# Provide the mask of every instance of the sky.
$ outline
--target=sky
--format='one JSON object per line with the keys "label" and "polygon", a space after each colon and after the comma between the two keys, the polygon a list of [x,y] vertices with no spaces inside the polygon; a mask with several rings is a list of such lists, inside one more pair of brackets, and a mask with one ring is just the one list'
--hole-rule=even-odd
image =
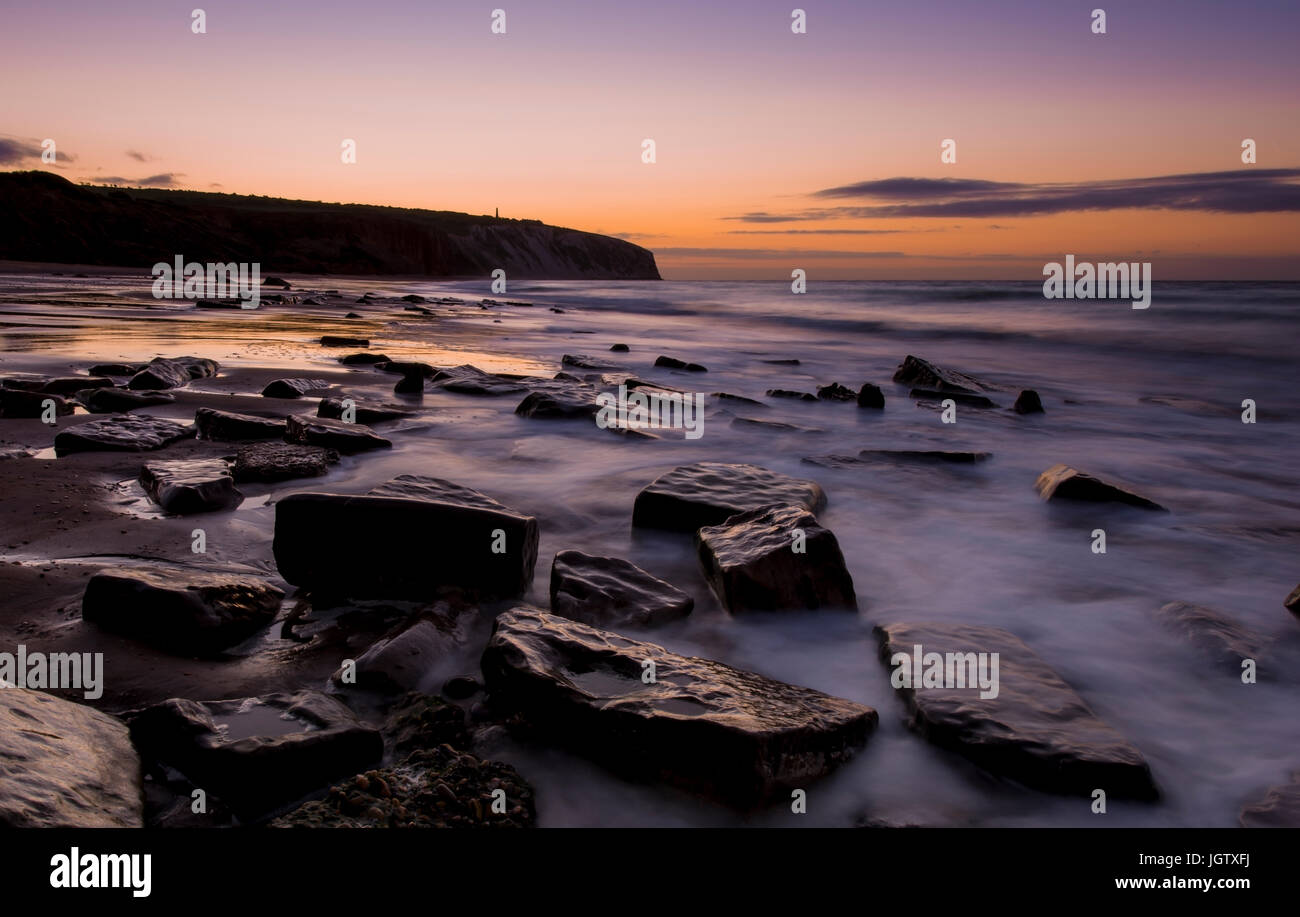
{"label": "sky", "polygon": [[[72,180],[493,213],[619,236],[651,249],[668,279],[786,279],[798,267],[814,279],[1038,279],[1049,261],[1150,261],[1161,279],[1300,279],[1300,2],[937,0],[785,0],[520,2],[221,0],[28,3],[0,2],[0,169],[48,168]],[[42,164],[39,144],[54,139],[59,160]],[[791,31],[795,2],[806,12],[806,34]],[[1255,140],[1256,163],[1242,163],[1242,141]],[[343,141],[355,140],[356,162],[342,162]],[[1092,31],[1097,7],[1106,11],[1106,34]],[[194,8],[204,10],[206,33],[192,31]],[[955,141],[955,162],[940,160],[944,140]],[[497,9],[505,11],[505,34],[491,31]],[[654,163],[642,161],[646,139],[654,140]]]}

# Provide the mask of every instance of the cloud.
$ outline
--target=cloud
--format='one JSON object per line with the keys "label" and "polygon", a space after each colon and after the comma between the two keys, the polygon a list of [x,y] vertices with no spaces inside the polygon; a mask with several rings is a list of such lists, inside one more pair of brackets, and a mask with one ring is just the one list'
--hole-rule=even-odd
{"label": "cloud", "polygon": [[[0,139],[0,166],[16,166],[39,163],[43,150],[40,140],[29,138],[21,138],[10,135],[2,135]],[[75,157],[58,148],[56,143],[56,164],[75,161]]]}
{"label": "cloud", "polygon": [[775,229],[773,230],[728,230],[725,234],[762,235],[872,235],[895,234],[911,231],[907,230],[851,229]]}
{"label": "cloud", "polygon": [[137,179],[133,179],[116,176],[105,176],[92,179],[95,183],[151,187],[174,187],[178,185],[177,178],[183,177],[183,173],[162,173],[160,174]]}
{"label": "cloud", "polygon": [[898,258],[907,257],[906,253],[894,251],[860,251],[804,250],[752,248],[655,248],[655,256],[684,257],[717,257],[749,260],[754,259],[783,258]]}
{"label": "cloud", "polygon": [[150,161],[153,157],[135,150],[125,150],[125,155],[137,161],[142,163]]}
{"label": "cloud", "polygon": [[1300,169],[1249,169],[1073,183],[1020,183],[962,179],[894,178],[862,182],[814,191],[809,197],[834,200],[861,199],[871,203],[809,209],[782,215],[760,212],[724,218],[749,223],[792,222],[835,219],[924,218],[986,218],[1036,216],[1073,212],[1125,209],[1146,209],[1244,214],[1300,211]]}

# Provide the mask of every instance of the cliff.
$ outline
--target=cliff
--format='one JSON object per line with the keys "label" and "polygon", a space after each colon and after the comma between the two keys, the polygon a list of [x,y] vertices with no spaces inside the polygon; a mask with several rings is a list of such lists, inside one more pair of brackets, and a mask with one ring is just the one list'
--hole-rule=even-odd
{"label": "cliff", "polygon": [[0,172],[0,260],[149,267],[180,255],[199,262],[259,262],[263,275],[288,273],[385,274],[451,277],[488,275],[502,267],[510,279],[567,279],[628,280],[661,279],[651,251],[610,237],[523,220],[368,205],[336,204],[228,194],[148,189],[117,189],[76,185],[50,172]]}

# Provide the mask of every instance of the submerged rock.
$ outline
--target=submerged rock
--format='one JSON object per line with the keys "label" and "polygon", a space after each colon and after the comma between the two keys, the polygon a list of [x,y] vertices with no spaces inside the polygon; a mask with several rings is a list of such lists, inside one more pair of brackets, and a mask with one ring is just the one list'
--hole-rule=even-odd
{"label": "submerged rock", "polygon": [[815,516],[802,506],[770,506],[733,516],[720,525],[700,528],[694,537],[703,572],[723,607],[733,614],[751,611],[834,608],[856,611],[856,594],[840,548],[833,533],[819,524]]}
{"label": "submerged rock", "polygon": [[988,452],[940,450],[899,450],[866,449],[859,451],[858,458],[863,461],[879,460],[888,461],[904,461],[972,464],[986,461],[992,455]]}
{"label": "submerged rock", "polygon": [[259,697],[201,702],[176,697],[130,715],[131,739],[147,759],[172,767],[230,807],[243,820],[253,820],[341,778],[355,774],[377,763],[383,755],[383,741],[379,731],[363,724],[342,703],[315,691],[293,694],[272,694]]}
{"label": "submerged rock", "polygon": [[105,363],[92,366],[86,371],[92,376],[131,377],[145,368],[147,364],[143,363]]}
{"label": "submerged rock", "polygon": [[155,358],[129,380],[128,387],[134,390],[154,390],[180,387],[195,379],[216,376],[220,365],[209,359],[193,357],[178,357],[176,358]]}
{"label": "submerged rock", "polygon": [[140,408],[172,403],[176,400],[172,394],[159,391],[143,393],[120,388],[98,388],[76,392],[76,398],[89,412],[99,414],[123,413]]}
{"label": "submerged rock", "polygon": [[1013,410],[1019,414],[1044,413],[1044,409],[1039,396],[1037,392],[1033,390],[1022,390],[1019,394],[1013,406]]}
{"label": "submerged rock", "polygon": [[861,387],[857,395],[857,403],[860,408],[884,409],[885,401],[883,393],[879,386],[869,383],[864,383]]}
{"label": "submerged rock", "polygon": [[[354,402],[355,418],[356,423],[369,424],[405,418],[412,416],[410,411],[401,408],[358,402]],[[327,398],[320,401],[317,416],[332,419],[342,419],[345,409],[343,399]]]}
{"label": "submerged rock", "polygon": [[679,359],[662,355],[656,359],[654,366],[658,367],[695,372],[708,372],[707,368],[700,364],[683,361]]}
{"label": "submerged rock", "polygon": [[1298,585],[1287,597],[1284,601],[1284,607],[1300,618],[1300,585]]}
{"label": "submerged rock", "polygon": [[280,443],[259,443],[238,449],[232,467],[232,474],[236,482],[274,482],[289,479],[324,475],[329,471],[329,465],[339,462],[339,453],[335,450],[322,447]]}
{"label": "submerged rock", "polygon": [[274,380],[261,391],[262,396],[267,397],[287,399],[299,398],[307,394],[327,389],[332,385],[329,381],[320,379],[291,378]]}
{"label": "submerged rock", "polygon": [[380,436],[368,427],[359,423],[347,423],[327,418],[291,415],[287,418],[286,441],[299,444],[326,447],[344,454],[351,454],[376,448],[391,448],[392,442]]}
{"label": "submerged rock", "polygon": [[200,406],[195,412],[195,425],[199,438],[216,441],[234,441],[282,438],[287,430],[286,421],[282,418],[267,418],[259,416],[230,412]]}
{"label": "submerged rock", "polygon": [[239,505],[244,496],[235,488],[229,465],[222,459],[193,459],[188,460],[148,463],[141,469],[140,482],[150,499],[168,513],[183,515],[229,509]]}
{"label": "submerged rock", "polygon": [[325,335],[320,338],[320,345],[324,347],[358,347],[363,348],[368,347],[370,342],[368,339],[352,337],[342,336]]}
{"label": "submerged rock", "polygon": [[565,419],[595,417],[600,410],[595,391],[587,388],[575,388],[568,391],[559,390],[537,391],[530,392],[515,409],[515,414],[524,417],[542,419]]}
{"label": "submerged rock", "polygon": [[998,407],[993,401],[985,396],[952,390],[940,390],[913,388],[909,393],[910,397],[918,400],[935,401],[951,400],[957,403],[980,408],[993,408]]}
{"label": "submerged rock", "polygon": [[818,401],[817,397],[810,393],[780,389],[769,389],[766,393],[768,397],[790,399],[808,401]]}
{"label": "submerged rock", "polygon": [[277,501],[273,550],[279,572],[290,584],[344,596],[428,599],[447,587],[463,588],[485,596],[514,596],[530,586],[537,557],[538,535],[537,519],[510,510],[485,495],[440,479],[407,475],[362,496],[297,492]]}
{"label": "submerged rock", "polygon": [[[665,781],[745,807],[761,804],[823,776],[848,759],[876,725],[878,717],[872,708],[707,660],[673,654],[663,648],[526,607],[518,607],[499,616],[481,662],[492,704],[516,712],[520,728],[577,750],[636,780]],[[653,683],[642,679],[653,663]]]}
{"label": "submerged rock", "polygon": [[857,398],[857,394],[850,389],[837,382],[833,382],[829,384],[817,387],[817,395],[820,400],[849,401],[853,401]]}
{"label": "submerged rock", "polygon": [[694,607],[694,599],[677,588],[629,562],[620,558],[589,555],[575,550],[566,550],[555,554],[550,577],[550,611],[566,618],[595,626],[646,628],[655,626],[687,616]]}
{"label": "submerged rock", "polygon": [[621,368],[595,357],[583,354],[564,354],[561,360],[562,365],[581,369],[600,370],[615,370]]}
{"label": "submerged rock", "polygon": [[[453,620],[445,615],[430,615],[403,626],[396,632],[379,639],[355,660],[354,672],[357,686],[387,692],[402,692],[419,689],[433,667],[460,647],[463,638],[456,632]],[[344,671],[340,669],[332,676],[335,684],[343,684]]]}
{"label": "submerged rock", "polygon": [[923,389],[930,389],[950,393],[956,392],[975,393],[988,389],[989,386],[966,374],[940,367],[926,360],[909,354],[894,372],[893,381]]}
{"label": "submerged rock", "polygon": [[1216,610],[1184,602],[1171,602],[1159,607],[1156,617],[1213,659],[1224,669],[1240,675],[1243,660],[1251,659],[1259,663],[1265,640],[1244,626]]}
{"label": "submerged rock", "polygon": [[183,570],[120,567],[95,573],[87,584],[82,604],[82,618],[112,632],[132,637],[186,655],[208,655],[237,644],[271,623],[278,612],[283,592],[256,577]]}
{"label": "submerged rock", "polygon": [[54,445],[57,456],[86,451],[146,451],[158,449],[177,441],[194,436],[195,428],[172,421],[147,415],[122,414],[76,425],[62,431],[55,436]]}
{"label": "submerged rock", "polygon": [[1118,485],[1107,482],[1063,464],[1056,464],[1040,474],[1035,484],[1035,489],[1043,500],[1062,499],[1091,502],[1116,502],[1153,510],[1165,510],[1162,506]]}
{"label": "submerged rock", "polygon": [[486,372],[468,364],[434,372],[431,381],[431,386],[459,394],[486,396],[496,396],[526,392],[528,388],[519,378]]}
{"label": "submerged rock", "polygon": [[361,352],[348,355],[339,358],[339,363],[343,365],[372,365],[380,363],[386,363],[391,360],[387,355],[367,352]]}
{"label": "submerged rock", "polygon": [[611,345],[609,349],[612,352],[629,352],[630,348],[625,343],[616,343]]}
{"label": "submerged rock", "polygon": [[677,467],[656,479],[638,494],[634,506],[633,525],[691,532],[703,526],[721,524],[733,515],[772,504],[788,504],[801,506],[813,512],[819,512],[826,504],[826,495],[816,482],[791,477],[755,465],[706,462]]}
{"label": "submerged rock", "polygon": [[[875,628],[882,662],[894,669],[895,685],[910,714],[909,726],[936,744],[963,755],[986,770],[1043,791],[1088,797],[1097,788],[1111,796],[1152,800],[1158,795],[1148,764],[1136,747],[1099,718],[1070,686],[1019,638],[1003,630],[982,626],[939,623],[897,623]],[[936,654],[942,670],[950,654],[964,654],[965,660],[953,657],[952,673],[961,673],[969,686],[976,680],[973,666],[979,653],[997,654],[997,697],[984,697],[978,683],[968,687],[933,686],[921,676],[936,671],[927,659]],[[910,672],[917,646],[922,652],[921,672]],[[901,683],[901,672],[909,672],[916,680],[911,684]],[[907,657],[909,664],[894,666],[895,653]]]}
{"label": "submerged rock", "polygon": [[1261,799],[1244,807],[1239,816],[1239,825],[1244,828],[1300,828],[1300,769],[1292,774],[1290,783],[1272,787]]}
{"label": "submerged rock", "polygon": [[0,828],[139,828],[144,824],[140,759],[130,741],[127,727],[120,721],[83,704],[62,700],[44,692],[10,685],[0,690],[0,815]]}

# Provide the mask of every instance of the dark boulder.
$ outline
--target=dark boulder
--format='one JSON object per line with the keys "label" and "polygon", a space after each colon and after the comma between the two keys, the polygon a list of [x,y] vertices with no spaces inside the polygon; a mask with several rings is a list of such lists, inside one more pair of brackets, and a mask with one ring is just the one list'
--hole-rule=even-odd
{"label": "dark boulder", "polygon": [[860,408],[884,409],[885,401],[883,392],[878,386],[871,383],[864,383],[858,393],[857,398],[857,403]]}
{"label": "dark boulder", "polygon": [[123,413],[140,408],[174,403],[174,395],[161,391],[147,392],[135,392],[121,388],[97,388],[78,392],[75,397],[89,412],[98,414]]}
{"label": "dark boulder", "polygon": [[63,396],[72,395],[82,390],[91,389],[111,388],[115,385],[112,379],[100,377],[87,377],[75,376],[73,377],[61,377],[49,379],[43,382],[38,391]]}
{"label": "dark boulder", "polygon": [[766,393],[767,397],[799,400],[806,401],[818,401],[816,395],[809,393],[790,390],[778,389],[769,389]]}
{"label": "dark boulder", "polygon": [[74,407],[72,403],[57,395],[14,388],[0,388],[0,417],[34,419],[43,417],[52,404],[54,416],[66,416],[74,413]]}
{"label": "dark boulder", "polygon": [[284,418],[270,418],[224,411],[200,406],[195,412],[195,426],[199,438],[216,441],[236,441],[280,438],[284,436],[287,428]]}
{"label": "dark boulder", "polygon": [[331,383],[326,380],[299,378],[273,380],[261,392],[262,396],[269,397],[287,399],[299,398],[307,394],[330,388]]}
{"label": "dark boulder", "polygon": [[[369,424],[406,418],[411,416],[411,412],[400,408],[364,403],[354,402],[353,406],[355,411],[354,423]],[[342,419],[345,411],[344,399],[326,398],[319,402],[317,416],[332,419]]]}
{"label": "dark boulder", "polygon": [[264,581],[252,577],[181,570],[121,567],[96,573],[87,584],[82,605],[82,618],[104,629],[138,639],[184,655],[208,655],[230,647],[269,625],[278,612],[283,593]]}
{"label": "dark boulder", "polygon": [[86,371],[92,376],[130,377],[147,367],[146,363],[105,363],[92,366]]}
{"label": "dark boulder", "polygon": [[334,449],[343,454],[351,454],[372,449],[392,447],[391,441],[379,436],[368,427],[359,423],[347,423],[327,418],[291,415],[287,420],[286,441],[303,445],[311,445]]}
{"label": "dark boulder", "polygon": [[662,648],[526,607],[518,607],[497,617],[481,666],[493,706],[517,713],[519,728],[579,751],[634,779],[670,783],[744,807],[760,805],[822,777],[852,756],[879,720],[872,708],[703,659],[677,655]]}
{"label": "dark boulder", "polygon": [[667,356],[661,355],[656,360],[654,364],[656,367],[696,372],[707,372],[707,368],[699,364],[686,362],[679,359]]}
{"label": "dark boulder", "polygon": [[340,336],[327,335],[320,338],[320,345],[326,347],[359,347],[363,348],[368,347],[370,343],[368,339]]}
{"label": "dark boulder", "polygon": [[365,352],[361,352],[344,356],[339,358],[339,363],[345,365],[372,365],[380,363],[386,363],[391,360],[387,355],[383,354]]}
{"label": "dark boulder", "polygon": [[609,348],[611,352],[629,352],[629,348],[628,345],[621,343],[615,343]]}
{"label": "dark boulder", "polygon": [[818,513],[826,504],[826,495],[816,482],[795,478],[754,465],[706,462],[678,467],[656,479],[636,496],[632,525],[686,532],[693,532],[702,526],[721,524],[734,515],[773,504],[792,504]]}
{"label": "dark boulder", "polygon": [[837,382],[833,382],[829,384],[817,387],[817,395],[820,400],[847,401],[855,401],[858,395],[850,389]]}
{"label": "dark boulder", "polygon": [[908,355],[896,370],[892,381],[922,389],[931,389],[949,393],[956,392],[974,393],[989,389],[987,385],[966,374],[942,368],[922,358]]}
{"label": "dark boulder", "polygon": [[1165,510],[1160,505],[1120,486],[1107,482],[1063,464],[1056,464],[1040,474],[1035,484],[1035,489],[1043,500],[1061,499],[1090,502],[1116,502],[1152,510]]}
{"label": "dark boulder", "polygon": [[561,360],[562,365],[580,369],[599,370],[614,370],[620,368],[599,358],[583,354],[564,354]]}
{"label": "dark boulder", "polygon": [[574,387],[567,390],[531,391],[516,408],[514,413],[522,417],[542,419],[566,419],[595,417],[600,410],[594,389],[583,387]]}
{"label": "dark boulder", "polygon": [[128,387],[133,390],[155,390],[168,389],[182,386],[194,379],[216,376],[220,366],[214,361],[205,358],[189,357],[176,358],[155,358],[129,380]]}
{"label": "dark boulder", "polygon": [[933,401],[940,401],[951,400],[956,403],[979,408],[996,408],[997,406],[993,401],[985,396],[952,390],[940,390],[913,388],[909,393],[910,397],[918,400]]}
{"label": "dark boulder", "polygon": [[231,509],[243,502],[243,495],[235,488],[229,465],[222,459],[192,459],[188,460],[148,463],[141,469],[140,482],[150,499],[168,513],[182,515]]}
{"label": "dark boulder", "polygon": [[1013,410],[1019,414],[1044,413],[1044,409],[1039,396],[1037,392],[1033,390],[1022,390],[1019,394],[1013,406]]}
{"label": "dark boulder", "polygon": [[1217,610],[1184,602],[1170,602],[1160,607],[1156,613],[1157,619],[1199,649],[1224,670],[1240,676],[1243,660],[1250,659],[1259,663],[1265,646],[1264,639],[1243,625]]}
{"label": "dark boulder", "polygon": [[817,518],[802,506],[775,506],[761,508],[731,517],[720,525],[700,528],[694,537],[703,572],[723,607],[733,614],[752,611],[835,608],[856,611],[856,593],[835,535],[819,524]]}
{"label": "dark boulder", "polygon": [[147,415],[121,414],[79,424],[62,431],[55,436],[54,445],[56,455],[61,456],[77,452],[98,451],[145,451],[158,449],[177,441],[194,436],[195,428],[172,421]]}
{"label": "dark boulder", "polygon": [[566,618],[595,626],[645,628],[656,626],[688,615],[694,607],[694,598],[629,562],[620,558],[589,555],[575,550],[566,550],[555,554],[550,577],[550,611]]}

